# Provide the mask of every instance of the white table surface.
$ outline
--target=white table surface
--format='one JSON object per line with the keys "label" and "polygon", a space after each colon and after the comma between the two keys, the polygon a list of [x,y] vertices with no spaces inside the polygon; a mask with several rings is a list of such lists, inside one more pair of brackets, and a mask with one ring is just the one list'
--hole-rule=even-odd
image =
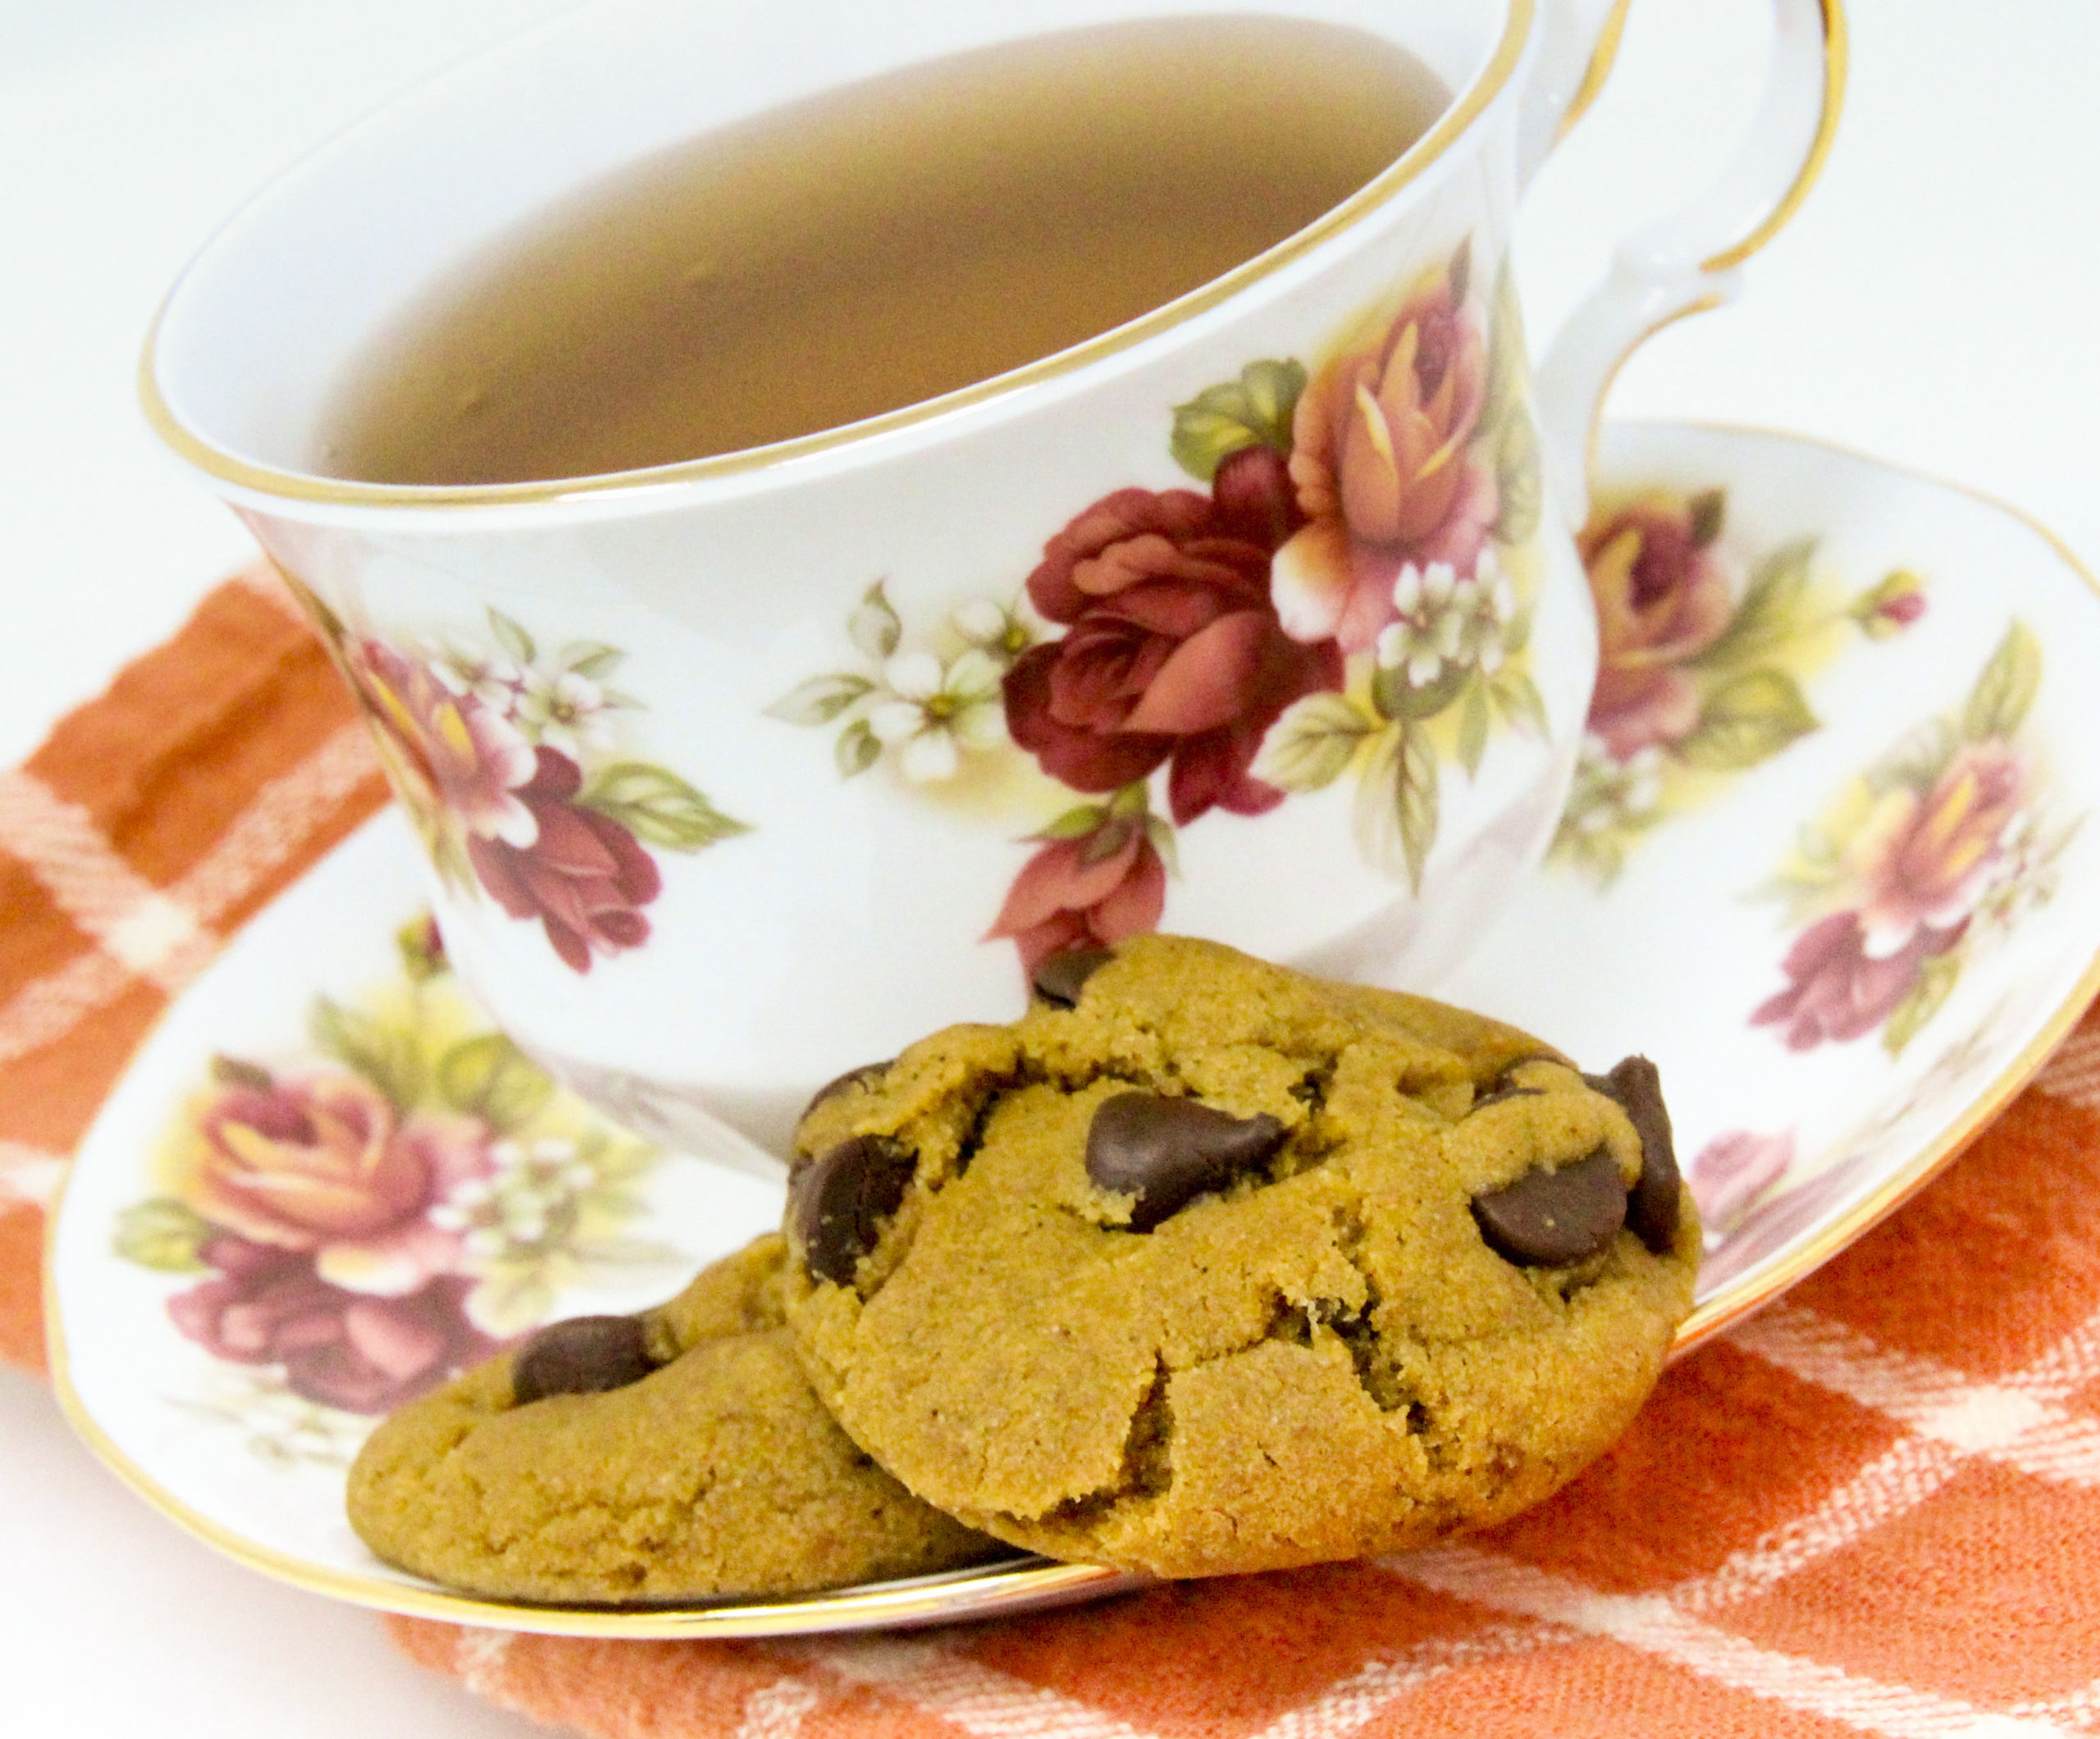
{"label": "white table surface", "polygon": [[[202,237],[264,175],[399,87],[560,6],[565,0],[0,0],[0,766],[28,754],[62,710],[96,694],[117,664],[168,635],[208,584],[249,554],[239,526],[158,450],[136,413],[132,381],[139,340],[161,291]],[[1754,265],[1745,302],[1667,331],[1639,353],[1614,389],[1616,413],[1694,417],[1804,431],[1979,488],[2038,517],[2092,563],[2100,554],[2100,110],[2089,89],[2100,56],[2100,7],[2088,0],[1852,0],[1851,98],[1830,167],[1804,212]],[[0,1726],[25,1735],[264,1736],[514,1736],[536,1729],[406,1664],[371,1616],[269,1583],[188,1540],[128,1495],[75,1444],[38,1384],[0,1372]],[[1540,178],[1519,240],[1532,330],[1549,334],[1627,229],[1710,176],[1750,116],[1766,22],[1762,0],[1636,0],[1619,66],[1601,104]]]}

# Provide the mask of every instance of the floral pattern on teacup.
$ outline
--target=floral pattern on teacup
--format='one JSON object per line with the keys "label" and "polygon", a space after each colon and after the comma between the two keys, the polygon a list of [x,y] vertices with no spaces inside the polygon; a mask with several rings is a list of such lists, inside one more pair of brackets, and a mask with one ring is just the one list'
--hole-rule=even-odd
{"label": "floral pattern on teacup", "polygon": [[671,769],[622,752],[622,719],[643,705],[609,682],[625,655],[605,643],[578,641],[543,650],[522,624],[491,606],[486,639],[427,644],[406,636],[357,635],[308,588],[290,582],[324,637],[368,723],[390,781],[447,887],[491,898],[514,920],[538,922],[555,955],[578,974],[590,972],[593,961],[642,946],[651,933],[645,908],[660,896],[664,879],[652,851],[696,852],[749,830]]}
{"label": "floral pattern on teacup", "polygon": [[847,618],[847,634],[865,668],[829,672],[808,679],[765,709],[768,716],[806,728],[839,724],[833,757],[842,778],[864,774],[891,754],[903,778],[917,786],[936,785],[955,778],[975,751],[994,751],[1008,745],[1001,692],[1004,673],[1034,640],[1036,632],[1015,605],[982,597],[965,601],[924,642],[906,646],[904,624],[879,579]]}
{"label": "floral pattern on teacup", "polygon": [[999,760],[1032,763],[1030,849],[987,933],[1014,943],[1026,966],[1066,947],[1103,945],[1160,924],[1175,870],[1175,833],[1216,810],[1249,818],[1353,776],[1360,849],[1375,867],[1418,888],[1439,830],[1439,781],[1449,762],[1477,776],[1498,728],[1542,736],[1545,709],[1528,669],[1543,494],[1515,297],[1506,272],[1486,295],[1474,285],[1469,240],[1371,313],[1312,371],[1295,358],[1261,359],[1175,409],[1168,451],[1202,488],[1123,486],[1089,504],[1051,536],[1016,597],[970,599],[929,631],[912,634],[878,581],[846,619],[859,665],[806,678],[765,710],[786,723],[835,729],[834,761],[847,778],[886,764],[924,796],[956,796]]}
{"label": "floral pattern on teacup", "polygon": [[245,1376],[236,1407],[225,1383],[185,1403],[199,1417],[238,1414],[267,1459],[332,1458],[350,1427],[330,1415],[380,1415],[421,1395],[547,1319],[564,1289],[628,1271],[673,1263],[673,1252],[626,1235],[644,1206],[633,1186],[656,1163],[656,1152],[564,1095],[502,1034],[488,1028],[451,982],[432,924],[422,919],[403,933],[404,977],[353,1006],[318,998],[310,1017],[311,1048],[271,1062],[221,1056],[171,1122],[152,1162],[157,1193],[124,1210],[114,1234],[119,1256],[148,1270],[189,1280],[165,1300],[168,1317],[184,1336]]}
{"label": "floral pattern on teacup", "polygon": [[1727,492],[1719,487],[1694,493],[1654,489],[1600,502],[1577,540],[1600,621],[1600,667],[1573,787],[1550,854],[1552,860],[1578,867],[1600,887],[1616,880],[1636,842],[1656,826],[1710,796],[1724,781],[1770,759],[1819,726],[1803,685],[1853,630],[1870,641],[1886,640],[1917,621],[1927,608],[1922,582],[1908,571],[1893,571],[1876,585],[1849,598],[1816,573],[1816,538],[1798,538],[1742,564],[1723,545]]}
{"label": "floral pattern on teacup", "polygon": [[2022,728],[2043,679],[2043,650],[2034,632],[2014,618],[1961,705],[1918,726],[1867,772],[1849,780],[1821,817],[1801,828],[1794,850],[1764,893],[1785,905],[1790,924],[1801,926],[1781,963],[1787,984],[1751,1012],[1751,1025],[1774,1026],[1790,1048],[1801,1052],[1880,1031],[1886,1050],[1898,1054],[1948,998],[1969,956],[2010,931],[2025,913],[2052,900],[2057,885],[2057,861],[2084,819],[2052,816],[2040,758],[2022,742]]}

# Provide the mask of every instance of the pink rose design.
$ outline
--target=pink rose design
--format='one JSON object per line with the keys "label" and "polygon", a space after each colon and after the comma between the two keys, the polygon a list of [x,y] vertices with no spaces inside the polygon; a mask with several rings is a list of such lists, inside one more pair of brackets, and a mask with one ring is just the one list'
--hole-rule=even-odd
{"label": "pink rose design", "polygon": [[1277,551],[1274,599],[1285,630],[1300,642],[1335,639],[1345,653],[1367,648],[1395,618],[1392,590],[1404,567],[1447,564],[1459,576],[1471,575],[1500,508],[1493,470],[1471,447],[1487,397],[1487,349],[1477,322],[1462,306],[1463,271],[1456,263],[1432,273],[1371,342],[1327,363],[1308,384],[1295,407],[1290,471],[1305,524]]}
{"label": "pink rose design", "polygon": [[1697,501],[1655,497],[1636,503],[1584,530],[1577,541],[1596,601],[1600,637],[1600,671],[1587,719],[1590,729],[1619,761],[1628,760],[1644,748],[1680,742],[1696,727],[1700,714],[1699,692],[1682,666],[1719,638],[1735,609],[1730,587],[1711,550],[1713,530]]}
{"label": "pink rose design", "polygon": [[1964,926],[1938,931],[1920,928],[1899,951],[1879,957],[1868,952],[1867,935],[1857,912],[1847,911],[1829,915],[1798,936],[1782,964],[1790,984],[1752,1012],[1751,1025],[1783,1025],[1785,1042],[1793,1051],[1808,1051],[1825,1042],[1847,1042],[1865,1035],[1885,1021],[1918,981],[1927,960],[1955,946]]}
{"label": "pink rose design", "polygon": [[1847,870],[1866,891],[1858,914],[1869,953],[1884,956],[1905,947],[1921,929],[1945,930],[1964,923],[2001,868],[2000,842],[2024,800],[2025,779],[2020,756],[2003,742],[1987,741],[1962,749],[1925,795],[1901,787],[1883,795],[1847,856]]}
{"label": "pink rose design", "polygon": [[321,1280],[362,1295],[404,1297],[457,1264],[459,1239],[431,1224],[427,1213],[461,1184],[492,1172],[487,1128],[477,1118],[421,1111],[404,1116],[377,1088],[356,1075],[333,1070],[269,1078],[256,1070],[257,1079],[219,1085],[193,1105],[166,1159],[171,1191],[208,1221],[254,1244],[305,1256]]}
{"label": "pink rose design", "polygon": [[529,847],[535,838],[535,815],[518,793],[535,775],[534,747],[505,716],[471,692],[454,692],[429,668],[374,639],[359,644],[351,662],[353,681],[393,754],[387,759],[427,808],[441,804],[475,837],[500,840],[516,847]]}
{"label": "pink rose design", "polygon": [[180,1332],[220,1359],[243,1365],[281,1365],[292,1392],[317,1404],[367,1415],[390,1412],[500,1350],[501,1344],[471,1326],[462,1308],[471,1281],[456,1276],[439,1276],[407,1296],[377,1298],[331,1285],[317,1276],[311,1257],[233,1236],[212,1239],[199,1253],[217,1275],[168,1300],[169,1315]]}
{"label": "pink rose design", "polygon": [[1176,822],[1185,824],[1216,806],[1241,815],[1261,814],[1281,801],[1281,792],[1249,774],[1265,731],[1294,700],[1341,684],[1341,658],[1332,644],[1305,647],[1284,634],[1269,600],[1270,553],[1292,514],[1278,454],[1254,447],[1234,454],[1221,467],[1212,497],[1186,491],[1121,490],[1093,504],[1051,540],[1026,586],[1036,609],[1068,632],[1021,654],[1002,679],[1008,732],[1054,778],[1082,792],[1113,792],[1170,762],[1168,800]]}
{"label": "pink rose design", "polygon": [[1166,869],[1141,815],[1111,818],[1084,838],[1050,841],[1023,866],[986,938],[1014,940],[1027,974],[1051,956],[1072,949],[1110,946],[1121,938],[1155,930],[1164,909]]}
{"label": "pink rose design", "polygon": [[538,919],[558,956],[578,974],[589,971],[594,955],[609,956],[643,943],[651,932],[640,908],[658,897],[663,882],[656,864],[629,830],[615,819],[573,801],[582,783],[580,767],[561,752],[542,746],[537,750],[535,774],[515,792],[533,823],[530,841],[522,847],[503,838],[472,838],[468,855],[483,887],[514,919]]}
{"label": "pink rose design", "polygon": [[1795,1165],[1796,1144],[1792,1130],[1771,1136],[1738,1129],[1717,1136],[1705,1144],[1687,1167],[1687,1178],[1699,1207],[1701,1221],[1710,1235],[1727,1235],[1738,1227],[1757,1204]]}

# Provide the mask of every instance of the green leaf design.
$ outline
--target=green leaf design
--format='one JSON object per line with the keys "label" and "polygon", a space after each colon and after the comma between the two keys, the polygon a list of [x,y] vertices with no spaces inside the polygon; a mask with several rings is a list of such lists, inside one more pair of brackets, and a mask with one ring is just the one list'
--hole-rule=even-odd
{"label": "green leaf design", "polygon": [[1768,555],[1754,570],[1742,596],[1723,633],[1691,662],[1711,669],[1742,666],[1754,662],[1796,632],[1802,625],[1798,618],[1810,585],[1811,562],[1819,541],[1812,536],[1786,545]]}
{"label": "green leaf design", "polygon": [[2043,657],[2038,638],[2022,622],[2015,618],[1982,672],[1964,710],[1963,729],[1969,740],[2008,739],[2016,734],[2032,705],[2042,678]]}
{"label": "green leaf design", "polygon": [[1946,1002],[1960,976],[1961,949],[1957,948],[1925,961],[1917,983],[1892,1011],[1883,1031],[1883,1044],[1892,1056],[1898,1055]]}
{"label": "green leaf design", "polygon": [[1529,372],[1520,305],[1509,260],[1505,257],[1498,275],[1490,312],[1486,397],[1481,427],[1481,439],[1495,437],[1517,416],[1529,420],[1522,408]]}
{"label": "green leaf design", "polygon": [[[1547,734],[1548,721],[1543,700],[1533,679],[1526,672],[1505,665],[1491,680],[1488,689],[1497,711],[1511,727],[1527,735],[1543,737]],[[1521,616],[1517,620],[1522,623],[1528,619]]]}
{"label": "green leaf design", "polygon": [[1032,837],[1045,842],[1070,841],[1085,838],[1099,829],[1109,818],[1106,806],[1091,804],[1080,806],[1064,812]]}
{"label": "green leaf design", "polygon": [[1709,770],[1739,771],[1759,764],[1819,726],[1793,678],[1779,669],[1764,668],[1732,679],[1708,694],[1697,728],[1678,746],[1678,753],[1688,765]]}
{"label": "green leaf design", "polygon": [[1500,506],[1493,535],[1502,545],[1515,546],[1527,543],[1536,534],[1542,519],[1545,496],[1541,457],[1536,431],[1520,396],[1511,403],[1495,442],[1495,465]]}
{"label": "green leaf design", "polygon": [[559,662],[568,670],[595,682],[608,675],[624,660],[625,655],[621,650],[602,643],[584,642],[570,644],[562,650]]}
{"label": "green leaf design", "polygon": [[1486,682],[1477,678],[1466,687],[1459,713],[1457,748],[1459,760],[1469,778],[1476,775],[1487,746],[1492,721]]}
{"label": "green leaf design", "polygon": [[1108,806],[1110,815],[1114,817],[1130,818],[1147,815],[1150,810],[1150,792],[1147,782],[1142,778],[1130,782],[1120,787],[1111,797]]}
{"label": "green leaf design", "polygon": [[113,1244],[117,1256],[145,1268],[164,1273],[194,1273],[207,1267],[199,1252],[212,1234],[212,1228],[184,1203],[168,1198],[157,1198],[125,1208],[119,1215]]}
{"label": "green leaf design", "polygon": [[895,652],[902,637],[902,624],[898,614],[886,596],[885,582],[879,579],[869,588],[861,602],[848,618],[848,636],[857,650],[871,659],[885,660]]}
{"label": "green leaf design", "polygon": [[491,605],[486,610],[492,636],[502,650],[520,664],[529,664],[536,657],[536,647],[531,636],[521,624]]}
{"label": "green leaf design", "polygon": [[765,715],[788,723],[801,726],[819,726],[830,723],[874,690],[876,684],[868,678],[846,672],[810,678],[763,710]]}
{"label": "green leaf design", "polygon": [[665,849],[692,853],[752,829],[748,825],[721,814],[699,790],[666,769],[641,762],[621,762],[599,770],[578,795],[578,802],[619,823],[641,842]]}
{"label": "green leaf design", "polygon": [[1447,279],[1452,302],[1456,304],[1463,303],[1471,287],[1472,237],[1469,235],[1458,244],[1447,266]]}
{"label": "green leaf design", "polygon": [[1098,829],[1109,819],[1106,806],[1089,804],[1078,806],[1063,812],[1031,838],[1045,842],[1071,841],[1087,837]]}
{"label": "green leaf design", "polygon": [[1245,447],[1264,444],[1286,455],[1291,449],[1291,420],[1307,380],[1305,367],[1296,360],[1257,360],[1244,367],[1238,381],[1208,387],[1187,403],[1175,407],[1170,450],[1176,462],[1198,480],[1209,484],[1223,459]]}
{"label": "green leaf design", "polygon": [[1563,815],[1549,854],[1555,860],[1571,863],[1600,888],[1608,888],[1623,870],[1630,835],[1626,830],[1610,827],[1584,828],[1572,815]]}
{"label": "green leaf design", "polygon": [[244,1087],[266,1092],[272,1090],[275,1084],[273,1076],[268,1070],[258,1065],[221,1053],[212,1056],[209,1067],[210,1077],[217,1085]]}
{"label": "green leaf design", "polygon": [[317,1048],[367,1079],[399,1108],[408,1109],[421,1098],[426,1082],[426,1068],[413,1034],[393,1028],[358,1011],[345,1008],[324,997],[317,998],[309,1020],[310,1034]]}
{"label": "green leaf design", "polygon": [[1691,498],[1687,504],[1690,510],[1691,541],[1696,547],[1705,548],[1716,541],[1725,527],[1727,496],[1725,488],[1715,487]]}
{"label": "green leaf design", "polygon": [[1377,728],[1377,721],[1367,717],[1355,701],[1343,693],[1326,692],[1308,696],[1293,704],[1268,731],[1252,767],[1253,777],[1287,792],[1303,793],[1322,789],[1341,776],[1365,738]]}
{"label": "green leaf design", "polygon": [[1360,843],[1371,863],[1388,874],[1404,872],[1412,890],[1418,892],[1424,867],[1435,842],[1439,823],[1438,772],[1435,748],[1427,728],[1418,723],[1390,726],[1376,739],[1357,794],[1356,821]]}
{"label": "green leaf design", "polygon": [[883,746],[865,719],[856,720],[840,734],[834,746],[834,760],[842,778],[852,778],[868,770],[880,757]]}
{"label": "green leaf design", "polygon": [[449,1048],[436,1066],[439,1093],[454,1109],[478,1116],[499,1131],[511,1132],[530,1122],[545,1107],[555,1091],[551,1080],[503,1034],[492,1032],[465,1040]]}
{"label": "green leaf design", "polygon": [[1410,888],[1418,892],[1426,862],[1434,844],[1439,825],[1438,779],[1436,752],[1427,732],[1418,726],[1403,729],[1396,789],[1400,836],[1406,856]]}
{"label": "green leaf design", "polygon": [[1878,795],[1900,787],[1923,792],[1932,788],[1961,747],[1961,733],[1950,720],[1937,718],[1912,729],[1871,769],[1867,776],[1868,785]]}
{"label": "green leaf design", "polygon": [[1178,879],[1180,874],[1176,837],[1171,826],[1163,817],[1148,814],[1144,823],[1147,838],[1161,859],[1169,875]]}
{"label": "green leaf design", "polygon": [[1404,665],[1379,669],[1372,677],[1372,701],[1382,716],[1396,722],[1423,721],[1440,713],[1454,700],[1472,673],[1471,667],[1446,664],[1430,682],[1418,687],[1408,680]]}

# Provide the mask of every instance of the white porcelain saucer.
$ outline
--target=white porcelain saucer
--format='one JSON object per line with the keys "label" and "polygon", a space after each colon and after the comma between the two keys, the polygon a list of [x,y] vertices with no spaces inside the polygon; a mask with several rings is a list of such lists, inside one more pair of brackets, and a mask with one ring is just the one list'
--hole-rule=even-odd
{"label": "white porcelain saucer", "polygon": [[[1889,1212],[1974,1135],[2041,1063],[2100,983],[2100,592],[2065,550],[2018,515],[1961,491],[1795,438],[1670,424],[1608,429],[1591,566],[1606,591],[1609,679],[1554,853],[1477,954],[1434,992],[1515,1021],[1598,1069],[1638,1050],[1659,1061],[1710,1243],[1686,1349],[1775,1297]],[[83,1143],[53,1229],[47,1282],[53,1373],[67,1414],[96,1451],[155,1508],[241,1562],[310,1590],[390,1610],[521,1630],[632,1637],[745,1636],[963,1621],[1094,1597],[1129,1585],[1112,1572],[1034,1560],[797,1600],[623,1612],[520,1606],[455,1596],[372,1560],[342,1520],[343,1470],[377,1412],[504,1337],[563,1314],[637,1308],[778,1220],[776,1184],[651,1150],[552,1090],[475,1015],[421,942],[422,866],[407,827],[390,812],[358,832],[249,927],[167,1013]],[[279,1216],[221,1186],[228,1122],[277,1130],[286,1152],[239,1162],[290,1167]],[[382,1135],[409,1157],[345,1210],[328,1166]]]}

